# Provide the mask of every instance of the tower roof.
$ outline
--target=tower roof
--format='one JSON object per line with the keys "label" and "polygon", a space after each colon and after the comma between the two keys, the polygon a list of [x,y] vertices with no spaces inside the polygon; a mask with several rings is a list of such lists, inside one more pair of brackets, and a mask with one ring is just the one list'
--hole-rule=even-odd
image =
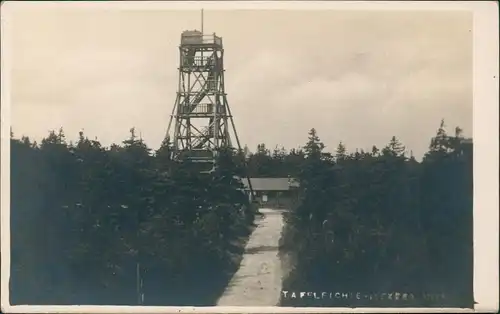
{"label": "tower roof", "polygon": [[215,33],[211,34],[204,34],[200,31],[196,30],[186,30],[181,33],[181,46],[198,46],[202,45],[203,46],[207,45],[211,46],[215,45],[218,46],[222,46],[222,38],[215,35]]}

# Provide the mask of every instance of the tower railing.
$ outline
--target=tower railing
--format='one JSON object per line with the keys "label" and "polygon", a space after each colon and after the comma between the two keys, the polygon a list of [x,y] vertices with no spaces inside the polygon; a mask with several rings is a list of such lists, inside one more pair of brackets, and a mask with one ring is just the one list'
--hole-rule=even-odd
{"label": "tower railing", "polygon": [[213,61],[213,57],[211,56],[194,56],[190,57],[185,57],[183,61],[183,66],[184,68],[188,68],[200,70],[204,70],[208,71],[212,69],[211,68]]}
{"label": "tower railing", "polygon": [[201,103],[197,104],[191,104],[180,107],[180,111],[179,114],[184,115],[193,115],[193,117],[197,116],[198,115],[205,115],[214,114],[214,110],[216,110],[216,113],[225,113],[224,108],[225,107],[219,106],[221,105],[217,106],[215,104],[209,103]]}

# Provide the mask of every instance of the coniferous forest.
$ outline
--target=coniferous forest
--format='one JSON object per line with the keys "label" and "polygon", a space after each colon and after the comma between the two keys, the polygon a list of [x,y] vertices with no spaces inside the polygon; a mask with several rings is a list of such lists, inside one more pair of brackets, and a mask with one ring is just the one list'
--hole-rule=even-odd
{"label": "coniferous forest", "polygon": [[[308,144],[304,147],[305,158],[299,173],[301,188],[300,201],[287,213],[281,253],[291,257],[293,268],[284,281],[283,290],[341,292],[340,297],[327,297],[320,300],[312,298],[282,298],[282,305],[299,306],[408,306],[473,307],[473,243],[472,222],[473,210],[472,145],[463,140],[461,129],[457,127],[453,136],[446,134],[443,120],[436,135],[430,142],[429,150],[420,162],[405,155],[405,148],[395,136],[380,151],[376,146],[369,152],[360,151],[347,155],[345,145],[339,144],[334,156],[324,152],[324,146],[314,130],[310,131]],[[375,299],[364,298],[372,294],[379,294]]]}
{"label": "coniferous forest", "polygon": [[[229,151],[220,152],[217,170],[211,175],[200,175],[190,163],[176,164],[169,161],[168,142],[153,154],[132,129],[130,139],[106,149],[96,140],[90,140],[81,133],[77,143],[66,143],[64,131],[52,132],[38,144],[32,142],[26,137],[11,140],[11,277],[10,284],[12,304],[88,304],[139,305],[138,288],[145,296],[144,305],[209,305],[216,301],[237,268],[242,251],[240,242],[245,241],[251,231],[256,208],[252,207],[238,182],[232,178],[243,170],[235,161],[234,154]],[[138,271],[143,284],[137,284]]]}
{"label": "coniferous forest", "polygon": [[[234,176],[267,177],[295,177],[300,183],[297,199],[284,215],[285,223],[281,238],[280,256],[289,259],[291,266],[283,280],[283,290],[298,291],[408,292],[416,296],[428,293],[447,294],[445,299],[419,299],[417,306],[431,305],[472,307],[472,286],[473,256],[472,233],[472,145],[463,141],[462,131],[457,127],[451,135],[446,133],[443,121],[423,158],[418,162],[395,136],[385,147],[349,153],[343,143],[329,153],[313,128],[310,132],[308,140],[302,148],[269,150],[262,143],[253,154],[246,148],[239,152],[221,150],[214,173],[201,175],[189,162],[177,163],[169,159],[169,145],[167,141],[154,152],[131,130],[130,138],[121,143],[106,147],[80,133],[77,142],[67,142],[63,130],[52,132],[39,143],[11,134],[11,304],[138,304],[138,288],[145,294],[144,305],[214,305],[239,265],[244,244],[252,230],[258,209],[242,190],[243,185]],[[282,299],[282,306],[362,306],[366,300],[291,298]],[[138,284],[138,274],[143,284]]]}

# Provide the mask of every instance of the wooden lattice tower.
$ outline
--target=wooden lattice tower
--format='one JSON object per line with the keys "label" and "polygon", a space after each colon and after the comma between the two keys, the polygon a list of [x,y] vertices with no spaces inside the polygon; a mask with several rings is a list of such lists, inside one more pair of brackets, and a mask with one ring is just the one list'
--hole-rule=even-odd
{"label": "wooden lattice tower", "polygon": [[[213,168],[218,148],[232,148],[241,149],[235,126],[227,100],[224,85],[224,65],[223,61],[224,51],[221,37],[214,35],[204,35],[201,31],[194,31],[184,31],[181,36],[179,68],[179,81],[177,95],[171,118],[168,127],[167,135],[172,141],[172,157],[177,160],[189,159],[194,162],[202,163],[201,168],[208,172]],[[231,131],[237,146],[233,146]]]}

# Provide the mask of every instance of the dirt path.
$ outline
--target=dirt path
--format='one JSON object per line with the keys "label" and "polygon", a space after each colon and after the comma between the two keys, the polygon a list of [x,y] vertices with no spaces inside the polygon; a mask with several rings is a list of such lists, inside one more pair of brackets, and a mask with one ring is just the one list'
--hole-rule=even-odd
{"label": "dirt path", "polygon": [[256,222],[257,226],[251,235],[249,240],[245,248],[245,252],[240,267],[231,280],[223,295],[219,300],[217,306],[274,306],[278,305],[280,295],[282,279],[281,264],[278,254],[278,247],[283,225],[282,214],[282,210],[268,209],[259,209],[265,216]]}

